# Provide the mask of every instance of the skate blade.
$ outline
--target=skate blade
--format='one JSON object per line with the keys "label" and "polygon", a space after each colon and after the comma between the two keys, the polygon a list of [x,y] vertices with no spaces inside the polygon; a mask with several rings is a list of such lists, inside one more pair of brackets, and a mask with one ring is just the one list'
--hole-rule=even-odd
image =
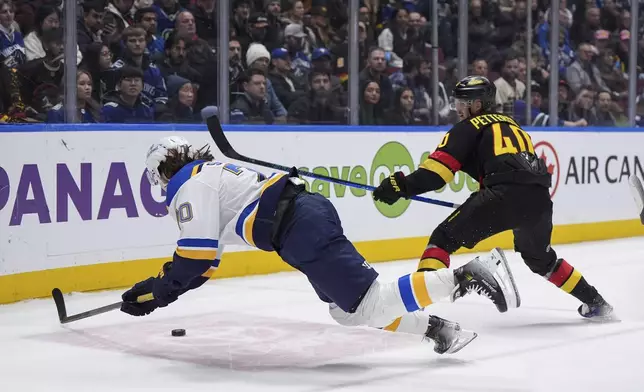
{"label": "skate blade", "polygon": [[520,294],[513,275],[506,258],[502,249],[498,248],[494,248],[491,253],[498,261],[496,265],[502,267],[502,272],[498,267],[494,273],[494,276],[498,279],[505,297],[508,309],[511,308],[518,308],[521,304]]}
{"label": "skate blade", "polygon": [[474,340],[478,335],[476,332],[467,330],[461,329],[455,339],[452,343],[450,347],[445,353],[452,354],[458,352]]}

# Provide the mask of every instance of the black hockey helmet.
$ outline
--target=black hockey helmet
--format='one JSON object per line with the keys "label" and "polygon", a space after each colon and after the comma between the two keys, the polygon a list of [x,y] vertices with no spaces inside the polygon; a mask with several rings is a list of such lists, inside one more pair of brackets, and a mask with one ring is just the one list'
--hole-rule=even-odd
{"label": "black hockey helmet", "polygon": [[494,84],[489,81],[486,77],[480,76],[467,76],[458,82],[453,90],[453,98],[461,100],[471,102],[478,99],[482,102],[482,111],[489,111],[493,109],[496,104],[496,88]]}

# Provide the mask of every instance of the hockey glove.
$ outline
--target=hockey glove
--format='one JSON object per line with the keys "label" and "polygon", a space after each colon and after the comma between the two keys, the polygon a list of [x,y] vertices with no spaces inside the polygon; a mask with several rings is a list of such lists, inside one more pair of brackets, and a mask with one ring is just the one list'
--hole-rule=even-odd
{"label": "hockey glove", "polygon": [[378,187],[374,190],[373,195],[374,200],[383,202],[390,205],[395,203],[402,197],[406,197],[406,185],[405,183],[406,179],[404,173],[399,171],[384,179]]}
{"label": "hockey glove", "polygon": [[175,289],[164,277],[172,266],[172,262],[166,262],[163,267],[163,272],[157,277],[152,277],[136,284],[122,295],[123,303],[120,310],[134,316],[143,316],[149,314],[159,307],[164,307],[177,300],[182,291]]}

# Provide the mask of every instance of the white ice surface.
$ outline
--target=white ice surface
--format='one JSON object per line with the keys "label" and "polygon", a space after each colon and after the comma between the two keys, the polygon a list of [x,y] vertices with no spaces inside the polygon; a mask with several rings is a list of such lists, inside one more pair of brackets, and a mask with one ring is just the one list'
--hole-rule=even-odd
{"label": "white ice surface", "polygon": [[[584,274],[614,306],[622,319],[621,323],[601,324],[585,322],[576,313],[578,302],[529,271],[515,252],[506,252],[520,288],[523,306],[502,315],[484,298],[470,296],[453,303],[436,303],[426,310],[461,323],[463,327],[477,331],[480,336],[460,353],[450,356],[434,354],[431,344],[422,343],[418,337],[363,328],[345,328],[334,324],[324,303],[318,301],[307,280],[298,273],[212,281],[166,308],[140,319],[115,311],[61,327],[51,298],[0,306],[0,392],[44,391],[87,392],[159,391],[304,392],[348,391],[494,391],[644,391],[641,379],[644,345],[644,311],[640,292],[644,270],[644,237],[622,240],[557,247],[557,251]],[[72,314],[120,300],[120,291],[66,295],[68,312]],[[394,279],[415,269],[416,260],[374,264],[383,279]],[[179,338],[169,336],[172,328],[185,328],[188,336]],[[453,267],[468,261],[473,255],[454,256]]]}

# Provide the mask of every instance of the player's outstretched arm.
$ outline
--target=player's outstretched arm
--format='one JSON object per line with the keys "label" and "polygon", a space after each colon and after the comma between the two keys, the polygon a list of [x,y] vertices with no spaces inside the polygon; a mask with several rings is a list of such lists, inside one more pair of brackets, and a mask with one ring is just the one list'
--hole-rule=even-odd
{"label": "player's outstretched arm", "polygon": [[138,283],[131,289],[124,293],[122,297],[124,302],[121,310],[131,315],[140,316],[151,313],[158,307],[164,307],[173,302],[182,294],[189,290],[199,287],[209,279],[219,264],[219,206],[217,193],[202,183],[194,181],[186,183],[176,197],[177,201],[173,203],[176,219],[181,231],[172,262],[166,263],[159,275]]}
{"label": "player's outstretched arm", "polygon": [[453,180],[455,173],[460,170],[464,161],[476,144],[478,131],[469,123],[458,123],[446,134],[437,148],[421,165],[418,169],[406,176],[403,172],[396,172],[384,179],[378,188],[374,191],[373,196],[375,200],[384,202],[388,204],[394,204],[400,197],[407,198],[439,189]]}

